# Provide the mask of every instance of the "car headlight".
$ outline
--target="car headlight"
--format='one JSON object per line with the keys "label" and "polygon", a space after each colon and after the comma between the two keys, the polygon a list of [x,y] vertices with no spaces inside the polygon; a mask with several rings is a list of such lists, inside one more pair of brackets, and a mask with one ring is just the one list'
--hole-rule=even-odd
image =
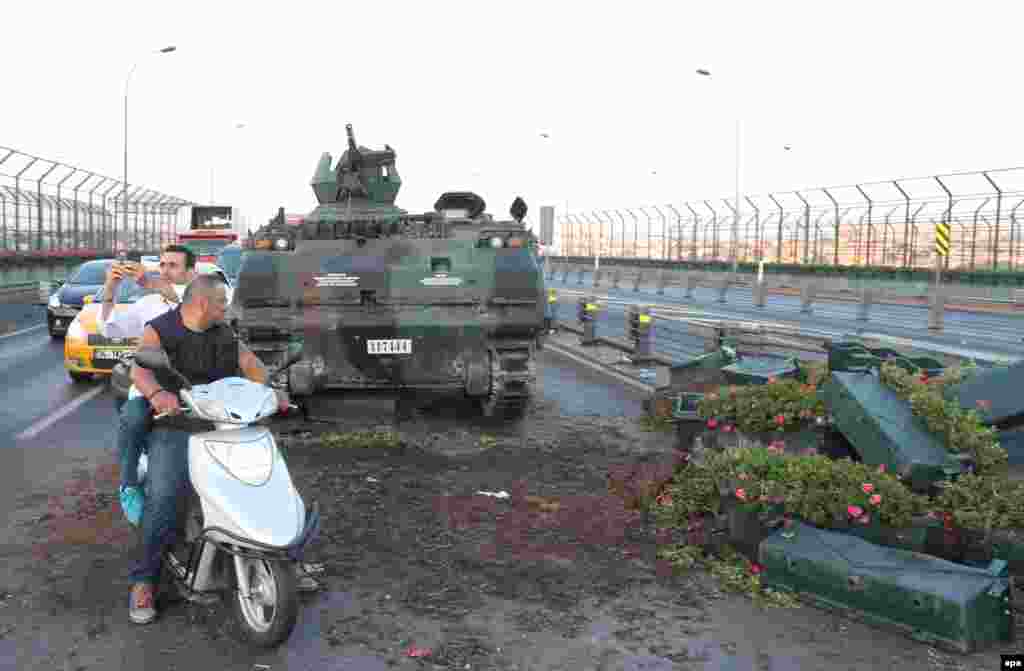
{"label": "car headlight", "polygon": [[66,334],[66,339],[87,341],[87,335],[79,320],[76,318],[71,323]]}
{"label": "car headlight", "polygon": [[502,247],[503,243],[502,239],[499,237],[492,237],[490,240],[490,244],[492,248],[498,248]]}
{"label": "car headlight", "polygon": [[49,299],[48,303],[49,307],[56,309],[60,309],[61,305],[59,297],[59,293],[54,293]]}
{"label": "car headlight", "polygon": [[279,250],[287,250],[289,246],[289,240],[286,238],[277,238],[274,243],[276,248]]}
{"label": "car headlight", "polygon": [[254,441],[241,443],[232,443],[208,440],[204,441],[208,452],[215,460],[237,479],[246,484],[257,486],[264,484],[271,476],[274,458],[274,454],[269,440],[260,438]]}

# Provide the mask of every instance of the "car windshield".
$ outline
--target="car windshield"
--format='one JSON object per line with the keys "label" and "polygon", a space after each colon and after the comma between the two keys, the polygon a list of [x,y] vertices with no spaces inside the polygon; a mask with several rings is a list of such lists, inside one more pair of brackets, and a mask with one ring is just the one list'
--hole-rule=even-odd
{"label": "car windshield", "polygon": [[[159,292],[155,289],[145,289],[138,284],[135,280],[126,278],[120,282],[115,299],[116,304],[134,303],[143,296]],[[104,298],[104,290],[101,288],[95,295],[95,302],[101,302]],[[159,273],[147,273],[147,278],[152,279],[159,278]]]}
{"label": "car windshield", "polygon": [[198,256],[216,255],[225,247],[232,244],[230,240],[218,239],[190,239],[184,241],[183,244],[190,249]]}
{"label": "car windshield", "polygon": [[105,283],[107,268],[109,264],[105,263],[87,263],[82,266],[69,282],[69,284],[78,285],[101,285]]}
{"label": "car windshield", "polygon": [[223,269],[226,275],[233,278],[237,277],[241,263],[242,251],[239,247],[228,247],[221,252],[217,260],[217,265]]}

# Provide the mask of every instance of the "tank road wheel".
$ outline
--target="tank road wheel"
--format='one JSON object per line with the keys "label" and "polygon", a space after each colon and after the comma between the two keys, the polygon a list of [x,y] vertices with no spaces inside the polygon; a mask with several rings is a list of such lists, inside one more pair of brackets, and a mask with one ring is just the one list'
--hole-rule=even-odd
{"label": "tank road wheel", "polygon": [[532,384],[535,378],[535,363],[530,349],[518,348],[499,350],[492,349],[490,353],[491,361],[491,380],[489,393],[481,402],[481,410],[484,417],[500,416],[509,419],[520,417],[529,402],[532,391]]}

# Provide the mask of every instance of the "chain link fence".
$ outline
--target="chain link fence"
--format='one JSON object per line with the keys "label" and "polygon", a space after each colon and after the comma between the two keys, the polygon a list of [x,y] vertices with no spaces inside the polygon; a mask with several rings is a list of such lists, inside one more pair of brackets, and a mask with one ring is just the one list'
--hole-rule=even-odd
{"label": "chain link fence", "polygon": [[934,225],[947,222],[951,227],[951,253],[945,260],[946,268],[1019,270],[1024,253],[1021,220],[1024,216],[1024,168],[1003,169],[896,179],[843,186],[811,188],[742,198],[738,214],[731,199],[690,201],[682,203],[563,214],[559,221],[562,255],[702,261],[729,261],[734,251],[741,262],[908,268],[934,268]]}
{"label": "chain link fence", "polygon": [[174,240],[178,211],[191,202],[144,187],[131,185],[126,189],[122,181],[56,161],[42,158],[14,149],[0,146],[0,256],[84,256],[127,249],[155,250]]}

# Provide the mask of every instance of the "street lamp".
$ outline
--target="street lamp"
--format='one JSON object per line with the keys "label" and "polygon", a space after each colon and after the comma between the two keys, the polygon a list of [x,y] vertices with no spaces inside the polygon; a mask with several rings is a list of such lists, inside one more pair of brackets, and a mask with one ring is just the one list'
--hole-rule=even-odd
{"label": "street lamp", "polygon": [[[128,166],[128,88],[131,77],[138,65],[138,61],[133,65],[128,74],[125,81],[124,100],[124,166],[122,199],[123,215],[123,229],[127,232],[128,227],[127,218]],[[157,51],[151,52],[148,55],[164,54],[176,51],[176,46],[167,46]]]}
{"label": "street lamp", "polygon": [[[734,217],[732,237],[732,261],[733,273],[736,273],[738,269],[738,249],[740,210],[740,121],[737,116],[735,123],[735,149],[736,153],[735,162],[735,185],[734,210]],[[711,72],[704,68],[695,70],[698,75],[711,78]]]}

